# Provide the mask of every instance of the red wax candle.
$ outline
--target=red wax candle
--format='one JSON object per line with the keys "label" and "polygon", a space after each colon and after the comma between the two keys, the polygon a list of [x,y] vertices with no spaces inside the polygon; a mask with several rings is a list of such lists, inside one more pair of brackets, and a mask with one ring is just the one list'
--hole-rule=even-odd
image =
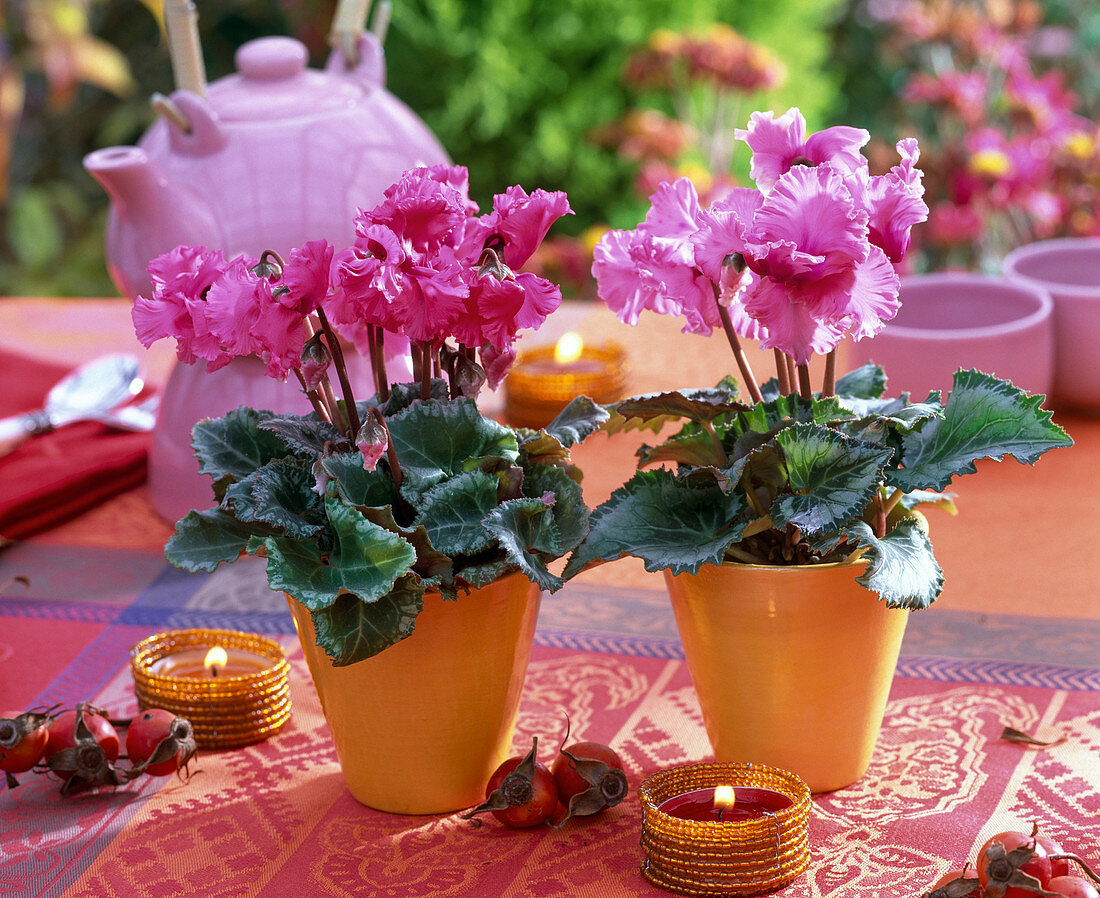
{"label": "red wax candle", "polygon": [[735,801],[729,805],[715,802],[715,788],[693,790],[673,796],[660,804],[658,810],[671,816],[686,820],[732,822],[753,819],[772,814],[792,806],[793,802],[787,795],[771,790],[752,787],[735,787]]}

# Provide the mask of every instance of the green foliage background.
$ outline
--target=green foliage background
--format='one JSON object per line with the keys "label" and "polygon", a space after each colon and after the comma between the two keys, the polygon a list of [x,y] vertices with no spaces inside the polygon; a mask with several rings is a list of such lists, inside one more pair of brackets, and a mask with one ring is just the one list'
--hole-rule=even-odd
{"label": "green foliage background", "polygon": [[[576,215],[566,226],[575,233],[594,223],[633,224],[639,207],[631,185],[632,169],[610,150],[596,147],[586,140],[593,128],[617,118],[636,101],[618,79],[625,56],[656,28],[683,29],[721,20],[774,50],[788,66],[788,82],[773,104],[777,109],[800,105],[814,129],[828,124],[837,76],[822,76],[830,43],[825,27],[834,19],[841,0],[559,0],[551,4],[528,0],[396,0],[386,46],[390,89],[425,119],[455,160],[470,167],[473,197],[485,206],[494,192],[514,183],[568,191]],[[14,5],[0,22],[0,52],[22,69],[27,90],[25,109],[15,136],[7,200],[0,199],[0,295],[109,295],[114,292],[102,260],[102,230],[107,198],[79,164],[84,154],[99,147],[135,141],[152,120],[146,103],[151,92],[172,90],[169,56],[153,16],[136,0],[101,0],[91,6],[91,30],[121,50],[129,62],[136,88],[123,99],[84,84],[61,109],[49,101],[46,81],[36,66]],[[306,42],[315,66],[326,56],[325,35],[332,17],[333,0],[248,0],[220,3],[198,1],[207,75],[212,80],[232,72],[232,51],[247,39],[269,34],[293,34]]]}

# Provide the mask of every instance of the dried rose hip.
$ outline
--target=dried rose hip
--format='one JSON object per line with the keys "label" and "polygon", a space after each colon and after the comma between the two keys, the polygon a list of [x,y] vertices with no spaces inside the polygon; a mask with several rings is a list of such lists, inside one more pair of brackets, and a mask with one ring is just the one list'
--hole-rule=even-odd
{"label": "dried rose hip", "polygon": [[522,758],[514,757],[503,762],[492,775],[486,788],[486,801],[466,814],[462,814],[462,819],[468,819],[490,810],[499,821],[511,828],[525,828],[538,825],[549,819],[555,812],[558,802],[558,795],[554,777],[546,767],[537,761],[537,737],[533,737],[532,749]]}
{"label": "dried rose hip", "polygon": [[50,723],[44,760],[51,770],[67,782],[61,787],[63,793],[88,785],[120,785],[125,781],[113,764],[119,756],[120,743],[118,735],[108,718],[107,713],[86,703],[79,703],[75,709],[63,712]]}
{"label": "dried rose hip", "polygon": [[28,712],[20,714],[12,713],[0,718],[0,770],[5,773],[8,786],[13,787],[19,784],[12,774],[29,771],[41,760],[48,740],[48,715],[41,713]]}
{"label": "dried rose hip", "polygon": [[125,741],[127,754],[133,767],[130,775],[135,776],[143,773],[153,776],[168,776],[184,768],[198,751],[191,722],[162,709],[150,709],[142,712],[130,722]]}
{"label": "dried rose hip", "polygon": [[551,768],[558,790],[558,798],[567,808],[567,814],[557,825],[572,817],[592,815],[620,803],[627,796],[628,786],[620,756],[608,746],[593,742],[580,742],[561,749]]}
{"label": "dried rose hip", "polygon": [[946,874],[934,883],[931,890],[926,894],[924,898],[982,898],[983,892],[980,882],[976,877],[967,875],[970,869],[968,865],[961,870],[955,870]]}

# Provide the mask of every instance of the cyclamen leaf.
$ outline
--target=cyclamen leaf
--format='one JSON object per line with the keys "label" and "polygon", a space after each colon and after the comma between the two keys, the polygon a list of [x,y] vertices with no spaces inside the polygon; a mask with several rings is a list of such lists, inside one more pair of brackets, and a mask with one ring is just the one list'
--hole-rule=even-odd
{"label": "cyclamen leaf", "polygon": [[903,518],[884,538],[877,538],[869,525],[861,521],[846,529],[847,533],[866,549],[862,558],[869,563],[863,574],[856,578],[858,583],[875,592],[891,607],[917,610],[930,606],[940,594],[943,586],[943,573],[934,557],[931,543],[914,518]]}
{"label": "cyclamen leaf", "polygon": [[271,525],[296,538],[309,538],[324,529],[324,507],[321,497],[313,490],[314,478],[308,467],[297,459],[272,461],[252,474],[229,487],[226,498],[232,505],[234,514],[239,520],[247,522],[260,521]]}
{"label": "cyclamen leaf", "polygon": [[574,398],[555,418],[545,429],[546,433],[555,438],[562,446],[567,448],[575,444],[583,442],[588,436],[600,429],[601,425],[610,418],[610,413],[587,396],[582,395]]}
{"label": "cyclamen leaf", "polygon": [[776,434],[775,441],[781,452],[789,486],[796,494],[778,496],[772,506],[771,513],[777,527],[793,524],[808,534],[837,529],[862,511],[882,480],[884,467],[890,459],[891,451],[867,445],[826,428],[808,424],[797,424]]}
{"label": "cyclamen leaf", "polygon": [[955,493],[944,493],[922,490],[916,490],[902,496],[899,503],[904,509],[911,510],[923,505],[929,505],[954,516],[958,513],[954,501]]}
{"label": "cyclamen leaf", "polygon": [[347,447],[347,440],[333,425],[311,417],[281,416],[261,421],[258,426],[261,430],[276,434],[290,450],[316,458],[324,452],[326,443],[343,444]]}
{"label": "cyclamen leaf", "polygon": [[311,610],[331,605],[342,591],[354,593],[363,601],[372,602],[386,594],[400,575],[406,574],[416,560],[415,548],[400,536],[367,520],[360,512],[330,497],[325,504],[330,525],[335,535],[335,545],[330,558],[325,558],[316,543],[272,537],[265,542],[268,558],[268,578],[271,588],[287,592]]}
{"label": "cyclamen leaf", "polygon": [[216,483],[226,477],[241,480],[271,460],[285,457],[291,454],[280,438],[259,428],[260,423],[274,417],[273,413],[241,407],[220,418],[202,420],[195,424],[192,433],[192,444],[199,461],[200,473],[211,475]]}
{"label": "cyclamen leaf", "polygon": [[462,399],[447,402],[431,401],[415,403],[388,420],[392,444],[403,472],[402,492],[414,501],[434,485],[463,472],[467,460],[495,456],[515,464],[519,454],[518,442],[511,429],[481,416],[474,402]]}
{"label": "cyclamen leaf", "polygon": [[398,496],[391,477],[381,470],[369,471],[365,470],[363,455],[358,452],[336,453],[323,458],[321,464],[326,474],[337,482],[337,492],[350,505],[361,507],[380,507],[392,504],[397,501]]}
{"label": "cyclamen leaf", "polygon": [[589,534],[569,560],[563,576],[568,579],[596,560],[611,561],[627,554],[644,559],[646,571],[655,572],[667,568],[673,573],[696,573],[704,563],[719,564],[727,548],[739,539],[748,521],[743,516],[747,503],[741,491],[724,494],[717,484],[703,486],[680,481],[669,470],[640,471],[592,513],[589,523]]}
{"label": "cyclamen leaf", "polygon": [[548,492],[554,494],[555,500],[551,510],[561,543],[559,555],[567,553],[577,546],[588,532],[589,511],[584,502],[580,485],[562,468],[546,465],[532,465],[525,467],[522,488],[526,497],[539,499]]}
{"label": "cyclamen leaf", "polygon": [[231,562],[237,559],[243,551],[248,551],[250,538],[259,535],[266,537],[275,534],[275,529],[262,524],[248,524],[240,521],[222,508],[193,510],[177,523],[175,532],[166,543],[165,556],[173,566],[192,573],[211,572],[222,562]]}
{"label": "cyclamen leaf", "polygon": [[[391,385],[389,399],[379,407],[387,421],[392,416],[408,408],[421,400],[422,384],[418,381],[409,383],[396,383]],[[430,383],[430,400],[448,401],[449,396],[449,388],[446,380],[435,378]],[[361,419],[365,421],[365,415],[360,415]]]}
{"label": "cyclamen leaf", "polygon": [[472,471],[460,475],[433,488],[424,496],[423,509],[416,521],[425,528],[433,546],[450,555],[475,553],[489,547],[493,540],[482,526],[483,519],[497,504],[498,477],[480,471]]}
{"label": "cyclamen leaf", "polygon": [[727,461],[726,453],[705,430],[695,425],[689,425],[657,447],[643,445],[637,452],[639,459],[638,468],[669,462],[680,464],[712,466],[723,466]]}
{"label": "cyclamen leaf", "polygon": [[975,370],[956,371],[953,387],[942,418],[929,420],[921,428],[906,435],[903,442],[902,468],[890,472],[888,483],[908,492],[918,489],[944,490],[954,476],[976,472],[976,459],[989,457],[999,460],[1008,455],[1032,465],[1048,449],[1071,446],[1072,441],[1063,429],[1051,421],[1051,413],[1040,408],[1044,396],[1029,396],[1007,382]]}
{"label": "cyclamen leaf", "polygon": [[453,566],[450,556],[438,550],[433,545],[424,526],[403,527],[395,521],[392,505],[381,507],[366,507],[361,509],[367,520],[400,536],[412,545],[416,553],[416,561],[411,570],[423,585],[438,586],[453,580]]}
{"label": "cyclamen leaf", "polygon": [[887,385],[887,379],[884,369],[870,361],[859,368],[845,374],[838,379],[835,386],[835,392],[838,396],[868,399],[875,399],[883,396]]}
{"label": "cyclamen leaf", "polygon": [[770,434],[793,422],[812,423],[824,425],[853,419],[855,415],[842,407],[837,396],[807,401],[797,394],[792,393],[741,411],[730,420],[729,432],[740,435],[747,433]]}
{"label": "cyclamen leaf", "polygon": [[727,413],[747,408],[743,403],[735,401],[736,391],[723,386],[711,389],[686,390],[642,395],[620,401],[614,407],[615,413],[626,419],[652,420],[658,418],[685,418],[695,422],[710,421]]}
{"label": "cyclamen leaf", "polygon": [[547,591],[554,592],[564,586],[564,579],[551,574],[539,554],[560,557],[563,553],[561,541],[550,507],[538,499],[524,498],[505,502],[491,511],[486,517],[483,527],[499,541],[510,561],[515,565],[531,580]]}
{"label": "cyclamen leaf", "polygon": [[412,634],[416,619],[422,609],[424,589],[411,577],[402,577],[386,595],[371,603],[360,601],[358,597],[349,593],[342,594],[329,606],[311,611],[317,643],[331,659],[334,667],[343,667],[373,656]]}
{"label": "cyclamen leaf", "polygon": [[943,416],[943,407],[940,403],[940,391],[931,391],[927,399],[918,403],[909,402],[908,393],[893,399],[865,399],[841,397],[840,402],[844,408],[854,413],[858,420],[849,426],[854,429],[865,428],[879,423],[893,425],[903,430],[911,430],[927,419]]}
{"label": "cyclamen leaf", "polygon": [[469,565],[456,572],[455,578],[456,582],[462,581],[471,588],[480,588],[488,585],[506,574],[517,570],[517,565],[508,559],[505,553],[501,552],[501,557],[488,561],[484,561]]}

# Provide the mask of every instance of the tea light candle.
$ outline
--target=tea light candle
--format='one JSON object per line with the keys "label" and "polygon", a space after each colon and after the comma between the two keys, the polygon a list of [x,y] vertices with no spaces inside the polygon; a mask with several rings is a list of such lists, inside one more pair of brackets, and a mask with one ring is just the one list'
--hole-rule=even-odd
{"label": "tea light candle", "polygon": [[505,410],[509,421],[514,425],[535,428],[545,426],[577,395],[586,395],[599,403],[613,402],[625,394],[628,374],[625,351],[618,345],[609,343],[598,346],[587,346],[577,333],[567,333],[553,346],[536,347],[520,353],[505,382]]}
{"label": "tea light candle", "polygon": [[794,880],[805,870],[809,860],[808,827],[810,796],[805,783],[791,773],[762,765],[746,764],[699,764],[662,771],[644,781],[638,793],[643,807],[642,844],[645,854],[640,870],[654,885],[685,894],[755,894],[778,889]]}
{"label": "tea light candle", "polygon": [[283,726],[290,717],[289,666],[279,643],[256,635],[233,631],[197,629],[165,632],[140,641],[131,651],[131,669],[140,708],[159,707],[191,720],[199,747],[204,749],[237,747],[265,739]]}
{"label": "tea light candle", "polygon": [[746,787],[719,786],[712,789],[697,789],[674,796],[662,802],[658,809],[663,813],[685,820],[706,821],[730,821],[760,818],[791,807],[793,802],[789,796],[769,789]]}

